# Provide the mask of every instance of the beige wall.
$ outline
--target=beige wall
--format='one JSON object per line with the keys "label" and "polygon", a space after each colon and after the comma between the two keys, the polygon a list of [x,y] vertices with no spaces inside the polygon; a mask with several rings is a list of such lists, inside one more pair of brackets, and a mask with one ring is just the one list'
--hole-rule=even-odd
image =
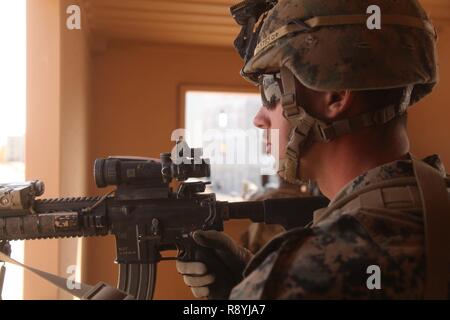
{"label": "beige wall", "polygon": [[[171,132],[179,126],[179,96],[180,86],[185,85],[241,86],[255,90],[239,77],[241,63],[232,49],[202,48],[191,48],[180,46],[133,45],[124,43],[110,44],[108,49],[95,55],[92,76],[93,109],[91,114],[90,148],[90,164],[95,158],[119,154],[158,157],[161,152],[170,151],[173,146],[170,137]],[[113,238],[87,239],[84,274],[84,279],[92,283],[101,280],[115,284],[117,276],[117,269],[113,264],[115,253]],[[162,299],[193,298],[182,282],[181,277],[176,273],[174,263],[163,262],[159,264],[156,298]],[[235,234],[238,228],[242,228],[243,224],[234,224],[227,227],[228,232]],[[99,191],[91,188],[92,193]]]}
{"label": "beige wall", "polygon": [[[27,5],[27,41],[28,46],[27,59],[28,66],[27,75],[27,123],[26,146],[26,179],[42,179],[46,185],[45,197],[70,196],[81,196],[86,194],[88,172],[90,167],[87,161],[87,119],[89,92],[89,54],[86,33],[82,31],[69,31],[65,27],[67,5],[80,3],[78,1],[28,0]],[[66,270],[69,265],[75,265],[80,262],[77,253],[79,243],[78,239],[66,239],[47,241],[28,241],[25,246],[25,263],[46,271],[68,276]],[[26,272],[24,294],[25,299],[41,299],[72,298],[66,294]]]}
{"label": "beige wall", "polygon": [[433,93],[427,97],[410,111],[409,129],[412,145],[412,152],[418,156],[422,157],[437,153],[441,156],[448,172],[450,172],[450,93],[450,21],[437,20],[435,23],[439,34],[439,40],[438,44],[439,52],[440,76],[440,82]]}
{"label": "beige wall", "polygon": [[[28,0],[27,7],[27,117],[26,152],[26,179],[34,179],[38,178],[46,182],[46,197],[54,197],[59,195],[60,181],[60,162],[59,158],[60,152],[60,83],[59,79],[60,69],[60,62],[59,49],[60,43],[59,22],[59,3],[51,0]],[[59,243],[56,239],[51,241],[28,241],[25,245],[25,263],[52,273],[58,273],[58,257]],[[24,286],[24,299],[51,299],[57,297],[57,290],[52,286],[38,280],[35,276],[25,271]]]}
{"label": "beige wall", "polygon": [[[81,5],[82,1],[66,0],[61,0],[61,17],[60,21],[61,31],[61,43],[60,50],[61,58],[60,83],[61,87],[60,96],[60,106],[61,110],[60,119],[60,197],[87,196],[88,181],[90,177],[91,165],[88,161],[88,135],[89,129],[88,125],[91,81],[90,80],[91,58],[89,44],[88,32],[86,26],[86,21],[82,21],[81,30],[70,30],[65,27],[67,18],[66,9],[69,5]],[[67,270],[69,266],[77,265],[77,280],[81,280],[82,248],[84,243],[82,239],[61,239],[59,246],[59,274],[68,277]],[[72,299],[72,295],[60,290],[59,299]]]}

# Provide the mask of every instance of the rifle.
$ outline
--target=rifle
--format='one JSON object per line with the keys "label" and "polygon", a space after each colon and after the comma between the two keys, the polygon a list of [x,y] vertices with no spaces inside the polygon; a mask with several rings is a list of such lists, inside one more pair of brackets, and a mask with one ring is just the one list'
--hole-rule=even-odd
{"label": "rifle", "polygon": [[[73,291],[68,291],[74,295],[84,298],[98,299],[105,298],[103,289],[110,290],[115,298],[122,299],[127,298],[145,300],[152,299],[155,287],[157,263],[165,260],[204,261],[204,255],[208,249],[198,247],[190,236],[192,232],[199,229],[223,231],[223,222],[232,219],[249,219],[254,222],[283,225],[287,229],[305,225],[312,220],[312,212],[327,205],[329,201],[321,197],[282,199],[231,203],[217,200],[214,193],[204,193],[209,182],[200,181],[186,182],[190,178],[202,178],[210,176],[210,166],[208,161],[198,156],[198,149],[192,149],[190,155],[182,156],[173,163],[171,153],[161,153],[160,161],[144,158],[111,157],[106,159],[96,159],[94,166],[94,176],[97,187],[102,188],[114,186],[115,190],[101,197],[89,197],[46,199],[36,199],[44,194],[44,182],[38,181],[15,184],[0,184],[0,250],[8,255],[8,241],[76,237],[115,235],[117,259],[119,266],[119,275],[117,287],[122,296],[104,284],[89,288],[89,292],[78,295]],[[161,252],[169,250],[178,250],[178,257],[162,257]],[[173,180],[181,182],[175,192],[170,185]],[[33,268],[25,267],[35,272]]]}

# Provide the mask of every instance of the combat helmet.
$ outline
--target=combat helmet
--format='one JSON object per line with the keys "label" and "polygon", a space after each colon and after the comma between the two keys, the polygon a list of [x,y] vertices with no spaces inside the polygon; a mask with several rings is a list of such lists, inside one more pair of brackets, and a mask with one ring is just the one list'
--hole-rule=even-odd
{"label": "combat helmet", "polygon": [[[302,146],[309,138],[316,142],[327,142],[360,128],[384,124],[405,113],[407,108],[431,92],[438,80],[436,44],[437,38],[436,32],[427,15],[417,0],[406,0],[402,1],[386,0],[246,0],[232,7],[231,11],[235,20],[243,27],[234,45],[245,62],[241,75],[264,90],[279,77],[283,90],[280,94],[285,116],[289,121],[292,128],[281,175],[290,182],[297,182],[297,162]],[[311,89],[318,91],[331,91],[350,90],[354,91],[404,88],[403,104],[391,105],[369,113],[331,123],[325,123],[311,116],[299,105],[296,93],[296,81]],[[369,28],[368,22],[373,8],[381,10],[381,29]]]}

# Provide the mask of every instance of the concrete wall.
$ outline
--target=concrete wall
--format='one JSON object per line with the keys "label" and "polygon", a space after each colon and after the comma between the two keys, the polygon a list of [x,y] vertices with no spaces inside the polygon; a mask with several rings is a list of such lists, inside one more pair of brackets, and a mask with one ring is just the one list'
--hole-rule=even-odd
{"label": "concrete wall", "polygon": [[440,76],[440,82],[433,93],[413,107],[410,112],[409,129],[412,145],[412,151],[416,156],[424,157],[435,153],[440,154],[448,172],[450,171],[450,106],[449,108],[450,99],[450,21],[437,20],[435,24],[437,28],[439,36],[438,48],[439,52]]}
{"label": "concrete wall", "polygon": [[[89,84],[89,51],[85,29],[69,31],[66,27],[66,9],[69,4],[79,4],[79,1],[27,0],[27,33],[28,43],[27,61],[28,65],[27,76],[27,123],[26,146],[26,179],[40,179],[46,182],[46,197],[85,195],[90,168],[87,161]],[[35,267],[64,276],[69,276],[66,272],[69,266],[81,264],[79,253],[81,241],[74,239],[45,241],[28,241],[25,246],[25,262]],[[25,272],[24,299],[53,299],[58,298],[71,299],[71,296],[59,291],[32,275]]]}
{"label": "concrete wall", "polygon": [[[26,179],[34,179],[38,178],[46,182],[46,197],[54,197],[59,195],[60,187],[60,87],[60,57],[59,53],[60,39],[59,3],[51,0],[30,0],[27,4],[27,103],[26,165]],[[59,269],[58,256],[59,240],[44,241],[27,241],[25,245],[25,263],[49,272],[58,273]],[[51,299],[57,297],[57,290],[52,286],[38,280],[35,276],[25,271],[24,280],[24,299]]]}

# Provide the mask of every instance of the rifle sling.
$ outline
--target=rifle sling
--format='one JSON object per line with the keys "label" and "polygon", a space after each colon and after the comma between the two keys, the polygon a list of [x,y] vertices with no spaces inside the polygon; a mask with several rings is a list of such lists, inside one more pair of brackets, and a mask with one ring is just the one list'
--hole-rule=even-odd
{"label": "rifle sling", "polygon": [[[101,282],[94,286],[75,282],[59,276],[39,270],[35,268],[27,266],[13,259],[1,252],[0,253],[0,260],[23,268],[51,283],[57,287],[82,300],[131,300],[135,298],[126,293]],[[70,283],[74,289],[69,289],[68,284]]]}
{"label": "rifle sling", "polygon": [[413,166],[423,205],[423,210],[425,237],[426,271],[426,277],[424,299],[447,299],[449,294],[448,290],[450,258],[450,251],[447,246],[450,241],[450,208],[448,192],[444,177],[439,174],[439,172],[424,162],[413,159]]}

